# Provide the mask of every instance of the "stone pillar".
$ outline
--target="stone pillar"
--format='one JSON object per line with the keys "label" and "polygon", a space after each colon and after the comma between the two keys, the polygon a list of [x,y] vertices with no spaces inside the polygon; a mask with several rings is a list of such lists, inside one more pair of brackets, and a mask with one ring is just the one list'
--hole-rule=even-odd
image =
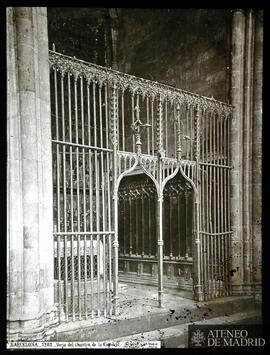
{"label": "stone pillar", "polygon": [[253,254],[253,281],[256,282],[261,283],[261,250],[262,246],[261,241],[261,210],[262,206],[261,187],[261,181],[262,177],[261,173],[262,163],[262,89],[263,51],[263,11],[261,10],[256,12],[255,23],[255,40],[254,63],[254,97],[253,118],[252,133],[253,131],[252,142],[252,159],[253,163],[252,172],[252,232]]}
{"label": "stone pillar", "polygon": [[251,236],[252,228],[251,217],[252,195],[251,187],[252,175],[252,128],[252,117],[253,95],[253,74],[254,40],[254,15],[253,10],[247,10],[246,13],[245,47],[244,58],[244,81],[243,122],[243,145],[242,143],[243,151],[243,187],[242,191],[243,199],[243,225],[242,229],[243,233],[243,280],[246,289],[250,288],[252,269],[252,251]]}
{"label": "stone pillar", "polygon": [[262,16],[259,11],[247,10],[234,10],[233,15],[232,44],[232,73],[231,102],[235,106],[232,127],[231,153],[233,170],[232,171],[231,199],[233,238],[232,250],[233,270],[236,270],[232,280],[233,293],[260,292],[261,268],[261,149],[262,139],[261,135],[262,125]]}
{"label": "stone pillar", "polygon": [[243,91],[244,69],[245,21],[245,15],[243,10],[234,10],[232,16],[232,45],[231,82],[231,104],[235,107],[231,127],[231,164],[233,167],[231,174],[231,224],[233,233],[232,238],[232,261],[231,266],[234,271],[232,279],[232,286],[233,290],[242,286],[243,276],[243,261],[242,238],[242,200],[241,196],[242,174],[242,132],[243,126],[242,122],[243,112]]}
{"label": "stone pillar", "polygon": [[17,7],[7,9],[7,16],[8,108],[8,246],[8,312],[7,316],[8,326],[8,339],[27,339],[40,338],[45,329],[55,323],[55,319],[53,279],[53,234],[52,171],[50,104],[47,25],[47,13],[46,8]]}
{"label": "stone pillar", "polygon": [[118,65],[118,50],[119,44],[118,46],[119,28],[119,13],[120,9],[112,8],[110,8],[109,11],[111,26],[111,32],[112,52],[112,68],[116,70],[119,70]]}

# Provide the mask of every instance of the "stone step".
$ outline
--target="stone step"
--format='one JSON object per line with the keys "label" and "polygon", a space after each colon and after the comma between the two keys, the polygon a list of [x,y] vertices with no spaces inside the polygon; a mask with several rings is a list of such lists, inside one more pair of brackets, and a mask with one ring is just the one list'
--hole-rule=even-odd
{"label": "stone step", "polygon": [[131,308],[129,313],[124,313],[118,316],[112,316],[108,318],[103,317],[99,318],[73,322],[63,323],[58,326],[50,338],[53,341],[98,341],[112,339],[120,337],[129,336],[140,333],[158,330],[189,323],[202,321],[219,317],[229,317],[236,313],[247,312],[256,309],[256,305],[253,297],[249,296],[240,297],[230,296],[231,297],[221,298],[206,302],[192,302],[187,305],[183,305],[176,303],[174,309],[161,309],[157,308],[143,312],[135,307]]}
{"label": "stone step", "polygon": [[191,324],[203,325],[212,324],[220,325],[239,324],[260,324],[261,322],[260,315],[257,310],[252,310],[245,312],[239,312],[229,316],[225,316],[217,317],[201,321],[172,326],[161,329],[145,332],[141,332],[133,335],[111,339],[108,341],[116,341],[136,343],[148,341],[161,341],[161,347],[167,348],[188,347],[188,325]]}

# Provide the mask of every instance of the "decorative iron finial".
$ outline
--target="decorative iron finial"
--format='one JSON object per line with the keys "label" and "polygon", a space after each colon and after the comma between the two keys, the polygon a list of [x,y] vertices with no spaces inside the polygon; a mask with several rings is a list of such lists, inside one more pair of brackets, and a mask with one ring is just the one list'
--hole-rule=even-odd
{"label": "decorative iron finial", "polygon": [[181,160],[181,154],[182,150],[181,145],[181,130],[180,113],[180,107],[179,102],[176,107],[177,117],[176,121],[177,125],[177,159],[179,163]]}
{"label": "decorative iron finial", "polygon": [[192,140],[190,137],[182,133],[181,129],[181,125],[183,124],[180,119],[180,107],[179,102],[176,107],[176,119],[174,120],[176,124],[177,128],[177,158],[178,162],[180,162],[182,158],[181,154],[182,152],[182,140]]}
{"label": "decorative iron finial", "polygon": [[147,128],[151,127],[151,125],[147,123],[145,124],[143,124],[139,117],[140,109],[138,103],[134,108],[136,120],[135,121],[131,126],[132,131],[135,136],[135,139],[136,149],[139,156],[141,153],[141,144],[142,146],[141,137],[141,129],[145,127]]}

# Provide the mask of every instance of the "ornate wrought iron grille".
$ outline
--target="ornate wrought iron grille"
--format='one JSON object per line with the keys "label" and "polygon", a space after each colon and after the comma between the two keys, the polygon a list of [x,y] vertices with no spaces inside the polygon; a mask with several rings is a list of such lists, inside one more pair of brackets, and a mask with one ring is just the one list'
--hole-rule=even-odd
{"label": "ornate wrought iron grille", "polygon": [[[230,254],[230,210],[229,197],[230,175],[230,159],[229,148],[232,107],[224,103],[165,85],[122,73],[50,51],[53,164],[54,198],[54,224],[56,301],[59,305],[59,319],[73,320],[117,313],[118,287],[119,236],[121,241],[120,254],[127,254],[133,258],[149,255],[156,258],[154,272],[157,277],[159,306],[162,306],[164,264],[172,264],[178,259],[185,258],[193,279],[194,297],[200,301],[229,294],[230,290],[229,270]],[[135,211],[129,221],[132,229],[144,207],[144,221],[152,219],[153,228],[141,229],[140,243],[138,232],[131,241],[121,237],[121,210],[120,205],[128,204],[130,200],[135,202]],[[138,186],[132,190],[124,189],[124,177],[143,172],[151,182],[149,186]],[[186,235],[182,238],[174,237],[175,233]],[[176,203],[179,216],[175,214],[174,207]],[[181,215],[185,216],[184,225]],[[164,239],[164,232],[169,236]]]}
{"label": "ornate wrought iron grille", "polygon": [[[119,218],[118,222],[119,226],[119,273],[122,280],[137,283],[156,284],[158,275],[157,264],[156,225],[156,212],[157,196],[156,189],[151,179],[142,174],[136,175],[124,178],[119,188]],[[164,286],[181,288],[188,291],[192,290],[192,189],[189,183],[182,179],[176,176],[167,183],[164,192],[163,225],[164,247],[164,254],[163,258],[164,266],[163,274],[164,278]]]}

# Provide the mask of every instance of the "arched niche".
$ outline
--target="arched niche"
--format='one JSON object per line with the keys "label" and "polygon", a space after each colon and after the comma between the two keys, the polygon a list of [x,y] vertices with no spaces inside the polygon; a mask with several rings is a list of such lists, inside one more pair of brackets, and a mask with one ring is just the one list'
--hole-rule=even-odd
{"label": "arched niche", "polygon": [[[135,272],[138,275],[152,275],[152,269],[156,269],[157,242],[156,237],[156,209],[157,195],[156,188],[152,180],[145,173],[136,171],[137,172],[124,177],[120,183],[118,191],[118,227],[119,249],[119,272],[125,274],[125,278],[131,279]],[[148,261],[152,259],[153,265]],[[157,278],[157,273],[155,272],[155,278]]]}

